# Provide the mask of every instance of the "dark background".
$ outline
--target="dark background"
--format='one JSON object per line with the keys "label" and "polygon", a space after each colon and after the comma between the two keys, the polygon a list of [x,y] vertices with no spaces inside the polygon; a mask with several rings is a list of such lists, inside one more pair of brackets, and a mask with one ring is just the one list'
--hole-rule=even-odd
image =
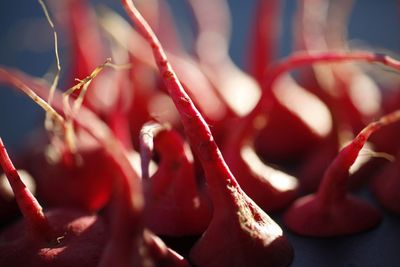
{"label": "dark background", "polygon": [[[292,266],[323,266],[328,267],[349,266],[400,266],[400,218],[385,213],[384,221],[377,228],[365,233],[342,238],[324,239],[315,239],[299,237],[288,233],[289,237],[293,242],[296,253],[295,260]],[[0,5],[0,65],[17,68],[35,76],[43,76],[54,62],[53,41],[53,36],[37,1],[15,0],[1,0]],[[397,55],[400,47],[400,7],[396,0],[358,0],[355,5],[351,18],[349,28],[349,35],[351,40],[356,41],[380,51],[389,51]],[[15,151],[23,146],[23,141],[35,127],[43,127],[43,112],[31,100],[9,88],[0,86],[0,135],[8,147]],[[238,1],[231,0],[230,4],[233,18],[233,32],[230,52],[233,59],[238,65],[243,66],[244,61],[242,56],[246,54],[247,44],[246,40],[249,36],[249,29],[256,0]],[[283,57],[291,52],[292,18],[296,7],[295,1],[286,0],[282,19],[283,23],[279,56]],[[188,14],[182,4],[183,0],[170,0],[175,17],[179,22],[180,30],[186,33],[190,33],[189,20]],[[91,1],[95,3],[102,3],[113,7],[123,13],[118,1],[104,0],[106,1]],[[68,48],[65,40],[60,39],[60,46],[61,54]],[[364,193],[368,199],[372,199],[368,194]]]}

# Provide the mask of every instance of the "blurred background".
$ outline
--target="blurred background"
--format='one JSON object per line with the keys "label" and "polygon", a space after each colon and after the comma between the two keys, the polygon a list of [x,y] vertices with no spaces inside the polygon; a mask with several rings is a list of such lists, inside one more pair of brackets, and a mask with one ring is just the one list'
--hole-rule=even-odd
{"label": "blurred background", "polygon": [[[1,0],[0,5],[0,65],[17,68],[34,76],[43,77],[55,64],[53,34],[37,1],[11,0]],[[360,0],[355,2],[348,29],[350,39],[377,50],[398,53],[400,46],[400,36],[397,32],[400,24],[399,16],[400,11],[396,0]],[[17,150],[22,145],[22,141],[33,128],[42,126],[43,112],[28,98],[10,89],[0,85],[0,135],[9,146]],[[244,57],[249,47],[250,28],[255,10],[256,0],[238,1],[231,0],[229,3],[233,17],[230,55],[238,66],[244,67],[245,63]],[[282,26],[279,57],[283,57],[289,54],[292,48],[293,19],[296,8],[296,1],[284,1],[281,20]],[[186,43],[189,44],[193,32],[190,15],[184,0],[169,0],[179,29],[184,34]],[[63,71],[64,75],[68,67],[68,41],[60,32],[59,42]],[[95,5],[107,5],[125,16],[117,0],[97,0],[91,2]]]}
{"label": "blurred background", "polygon": [[[330,266],[334,267],[345,266],[399,266],[400,256],[397,249],[400,242],[400,219],[387,214],[382,224],[371,232],[355,236],[331,239],[317,239],[303,238],[288,234],[295,246],[296,256],[293,266]],[[1,0],[0,5],[0,65],[16,68],[34,76],[42,77],[55,65],[53,34],[37,1],[15,0]],[[400,5],[398,0],[360,0],[355,2],[348,28],[348,34],[351,41],[378,51],[390,53],[396,57],[400,51]],[[24,141],[34,129],[43,126],[44,113],[38,106],[25,96],[7,87],[0,85],[0,135],[9,149],[15,151],[23,147]],[[246,63],[245,58],[249,48],[248,38],[251,34],[250,28],[253,22],[256,0],[238,1],[231,0],[229,3],[233,18],[230,54],[235,63],[244,68]],[[284,2],[281,19],[282,27],[278,57],[286,57],[292,50],[293,20],[296,9],[296,1],[288,0]],[[186,44],[189,48],[193,34],[190,13],[182,0],[169,0],[179,29],[184,35]],[[60,33],[59,46],[61,57],[61,62],[64,72],[68,67],[68,40]],[[120,14],[125,15],[117,0],[97,0],[91,2],[95,5],[105,5],[117,10]],[[61,78],[60,87],[65,89]]]}

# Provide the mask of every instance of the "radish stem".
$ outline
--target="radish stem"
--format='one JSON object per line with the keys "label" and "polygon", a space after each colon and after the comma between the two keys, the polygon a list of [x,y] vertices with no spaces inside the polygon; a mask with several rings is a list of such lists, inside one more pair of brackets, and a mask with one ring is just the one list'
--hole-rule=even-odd
{"label": "radish stem", "polygon": [[18,205],[22,214],[23,214],[25,221],[30,229],[33,231],[28,231],[28,233],[33,233],[35,236],[45,238],[50,241],[52,237],[52,230],[45,215],[41,206],[36,199],[22,181],[18,173],[10,159],[3,142],[0,136],[0,163],[12,188]]}

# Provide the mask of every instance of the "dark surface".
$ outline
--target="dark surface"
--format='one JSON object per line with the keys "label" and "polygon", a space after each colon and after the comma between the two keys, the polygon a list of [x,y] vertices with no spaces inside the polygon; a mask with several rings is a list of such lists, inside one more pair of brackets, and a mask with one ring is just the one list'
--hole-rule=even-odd
{"label": "dark surface", "polygon": [[[292,242],[295,250],[295,257],[292,267],[348,267],[352,266],[369,267],[381,266],[390,267],[400,266],[400,217],[391,215],[382,211],[384,215],[383,222],[371,231],[350,236],[334,238],[305,238],[286,232]],[[54,61],[52,34],[36,1],[14,0],[1,0],[0,5],[0,65],[15,67],[37,76],[43,76]],[[361,41],[371,47],[380,48],[398,53],[400,45],[399,22],[400,8],[396,5],[397,1],[381,0],[359,0],[356,5],[349,27],[349,34],[351,38]],[[24,96],[4,87],[0,87],[0,135],[8,146],[14,149],[21,148],[23,139],[27,137],[33,128],[42,126],[43,112]],[[243,65],[242,57],[247,47],[247,36],[255,1],[235,1],[230,1],[234,19],[231,52],[233,58],[238,64]],[[291,19],[295,8],[294,1],[289,1],[284,9],[281,49],[280,56],[287,55],[291,48]],[[171,0],[175,15],[180,17],[183,11],[180,0]],[[106,3],[116,5],[116,1],[92,1]],[[65,49],[65,40],[60,40],[61,49]],[[366,194],[362,195],[373,202],[373,198]],[[62,58],[63,62],[67,62],[67,58]],[[180,29],[186,26],[182,23]]]}

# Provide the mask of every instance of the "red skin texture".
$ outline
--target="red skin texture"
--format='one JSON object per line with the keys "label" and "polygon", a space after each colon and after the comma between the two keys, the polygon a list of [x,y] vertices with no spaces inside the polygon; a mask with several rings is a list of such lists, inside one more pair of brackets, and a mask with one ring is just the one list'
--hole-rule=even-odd
{"label": "red skin texture", "polygon": [[400,165],[398,160],[387,165],[372,181],[371,186],[372,190],[379,203],[386,209],[395,214],[400,214],[400,196],[399,192],[400,184],[400,178],[399,174],[400,170]]}
{"label": "red skin texture", "polygon": [[[317,147],[326,137],[314,131],[305,121],[301,119],[299,115],[288,109],[286,103],[282,103],[276,96],[275,87],[273,88],[266,88],[263,90],[272,90],[268,97],[271,99],[272,105],[268,115],[266,126],[260,131],[254,141],[255,149],[260,156],[268,162],[288,162],[296,160],[306,155],[310,152],[310,147]],[[295,80],[287,80],[284,85],[281,82],[279,86],[287,86],[288,87],[295,86],[300,90],[306,90],[294,84]],[[303,103],[298,102],[297,105],[307,105],[307,103],[301,102]],[[296,94],[291,96],[296,99]],[[314,111],[319,114],[318,110]]]}
{"label": "red skin texture", "polygon": [[[153,49],[154,57],[169,93],[180,114],[181,120],[190,143],[201,163],[205,174],[214,209],[213,217],[210,224],[205,233],[191,251],[191,259],[195,266],[203,267],[203,260],[210,255],[213,259],[209,259],[213,266],[223,267],[228,266],[249,266],[249,261],[251,266],[272,266],[269,264],[274,262],[274,266],[288,266],[293,259],[293,250],[288,241],[284,236],[280,227],[247,196],[242,190],[226,164],[206,122],[184,90],[168,61],[162,47],[157,38],[131,1],[125,0],[122,2],[126,11],[135,24],[137,29]],[[222,249],[227,249],[224,244],[229,244],[230,248],[236,247],[239,252],[244,250],[245,254],[214,254]],[[223,229],[232,229],[228,234]],[[258,262],[252,261],[257,258]]]}
{"label": "red skin texture", "polygon": [[232,185],[227,185],[228,194],[221,192],[218,199],[214,198],[214,211],[211,223],[204,234],[191,250],[189,256],[191,260],[196,266],[219,267],[233,267],[256,266],[264,267],[281,266],[289,266],[293,257],[293,251],[289,242],[282,234],[280,227],[253,202],[239,187]]}
{"label": "red skin texture", "polygon": [[145,225],[157,234],[171,236],[177,236],[198,235],[202,234],[207,227],[211,217],[211,209],[209,201],[204,192],[199,192],[196,181],[193,163],[186,155],[183,138],[176,132],[172,130],[162,130],[154,137],[154,148],[159,154],[161,160],[158,166],[156,173],[147,181],[143,181],[147,189],[146,200]]}
{"label": "red skin texture", "polygon": [[321,200],[311,195],[309,195],[297,201],[286,213],[284,219],[285,223],[290,230],[301,235],[323,237],[352,234],[364,231],[370,229],[378,224],[381,219],[381,213],[367,202],[355,197],[348,195],[343,198],[336,200],[334,204],[328,207],[320,202]]}
{"label": "red skin texture", "polygon": [[91,147],[78,149],[76,156],[80,157],[79,161],[71,161],[61,158],[57,163],[50,163],[42,150],[29,156],[27,169],[34,178],[37,184],[37,192],[38,196],[46,205],[53,206],[66,206],[73,207],[89,211],[96,211],[103,207],[109,199],[111,193],[113,180],[117,174],[113,169],[113,164],[109,161],[107,153],[98,144]]}
{"label": "red skin texture", "polygon": [[282,171],[277,170],[272,167],[268,167],[272,171],[269,173],[263,173],[261,174],[253,171],[252,166],[242,158],[241,151],[234,148],[230,150],[226,146],[224,154],[226,162],[228,163],[232,172],[235,176],[240,186],[253,201],[257,203],[263,210],[268,212],[280,210],[288,205],[298,197],[298,187],[296,186],[297,182],[294,177],[292,177],[294,185],[281,190],[274,186],[269,179],[273,178],[272,176],[276,175]]}
{"label": "red skin texture", "polygon": [[10,266],[21,267],[25,266],[40,267],[46,267],[55,266],[59,267],[80,266],[97,266],[108,237],[105,225],[102,219],[96,216],[79,211],[63,209],[57,209],[45,213],[50,225],[53,229],[54,239],[48,242],[42,237],[32,237],[29,233],[30,230],[25,227],[25,223],[21,221],[6,229],[0,236],[0,266]]}
{"label": "red skin texture", "polygon": [[350,195],[347,192],[349,169],[355,161],[360,151],[371,134],[383,126],[398,120],[399,112],[386,115],[379,120],[368,125],[354,138],[352,142],[342,149],[334,160],[327,169],[317,193],[306,196],[299,199],[287,210],[284,216],[284,221],[288,228],[298,234],[310,236],[333,236],[351,234],[367,230],[378,224],[381,219],[381,213],[367,202]]}

